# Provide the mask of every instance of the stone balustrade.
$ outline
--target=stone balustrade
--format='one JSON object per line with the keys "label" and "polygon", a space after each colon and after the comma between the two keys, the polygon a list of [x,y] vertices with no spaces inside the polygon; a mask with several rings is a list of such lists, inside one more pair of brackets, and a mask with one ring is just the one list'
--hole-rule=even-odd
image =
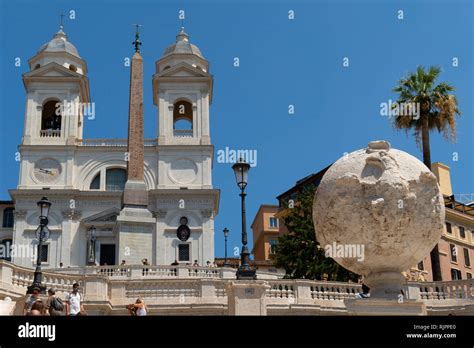
{"label": "stone balustrade", "polygon": [[173,132],[174,136],[177,137],[193,137],[193,130],[181,130],[175,129]]}
{"label": "stone balustrade", "polygon": [[54,130],[52,129],[47,129],[45,130],[40,130],[40,137],[60,137],[61,135],[61,130],[59,129]]}
{"label": "stone balustrade", "polygon": [[[127,139],[76,139],[76,146],[95,147],[125,147],[129,144]],[[144,147],[157,146],[159,142],[155,139],[144,139]]]}
{"label": "stone balustrade", "polygon": [[[99,266],[77,267],[51,269],[50,272],[62,274],[75,274],[82,275],[91,274],[102,275],[112,279],[116,278],[123,279],[129,278],[130,279],[142,278],[161,279],[203,278],[222,279],[235,279],[236,269],[230,268],[197,267],[189,266],[147,265],[149,266],[137,265],[112,265],[110,266]],[[275,279],[279,276],[273,273],[259,272],[261,277],[267,279]]]}
{"label": "stone balustrade", "polygon": [[474,299],[474,279],[468,279],[466,280],[461,280],[445,282],[422,282],[418,283],[420,290],[420,298],[424,300],[436,300],[459,299]]}
{"label": "stone balustrade", "polygon": [[[43,282],[47,288],[54,287],[60,297],[64,297],[72,288],[73,283],[79,283],[85,299],[85,305],[89,314],[127,314],[125,306],[140,297],[144,298],[152,314],[205,314],[218,315],[238,312],[229,308],[250,299],[261,302],[260,313],[284,315],[305,314],[317,315],[322,313],[329,314],[346,314],[345,301],[353,299],[361,292],[361,284],[323,281],[280,279],[263,279],[258,272],[256,281],[235,281],[235,268],[215,268],[184,266],[97,266],[77,268],[64,268],[57,270],[47,270],[43,272]],[[474,312],[474,283],[472,279],[448,282],[407,282],[404,290],[407,299],[424,301],[430,311],[440,314],[453,313],[465,314]],[[6,261],[0,260],[0,299],[10,296],[15,302],[24,299],[27,287],[32,283],[34,270],[18,266]],[[244,296],[236,302],[235,297]]]}

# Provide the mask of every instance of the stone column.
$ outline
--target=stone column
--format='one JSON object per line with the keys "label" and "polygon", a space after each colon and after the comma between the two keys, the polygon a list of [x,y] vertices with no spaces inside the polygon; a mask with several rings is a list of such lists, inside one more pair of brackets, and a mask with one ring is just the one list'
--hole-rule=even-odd
{"label": "stone column", "polygon": [[207,261],[211,261],[211,264],[214,260],[214,219],[213,212],[210,208],[201,210],[202,224],[202,228],[201,243],[199,251],[199,261],[201,265],[205,265]]}
{"label": "stone column", "polygon": [[[60,262],[62,262],[64,267],[71,266],[72,240],[73,242],[73,229],[76,227],[73,220],[78,220],[82,215],[81,211],[69,210],[65,210],[61,212],[63,219],[61,227],[60,245],[58,245],[61,252],[59,256],[59,260],[54,267],[58,267]],[[80,260],[76,260],[77,264],[80,265]]]}
{"label": "stone column", "polygon": [[[14,245],[30,245],[31,241],[26,239],[23,232],[27,227],[26,216],[27,212],[23,210],[15,210],[14,213],[15,217],[14,222],[14,227],[12,235],[12,241]],[[28,267],[32,267],[32,262],[34,258],[28,260],[19,256],[12,257],[12,262],[18,265]],[[36,253],[36,248],[34,252]]]}

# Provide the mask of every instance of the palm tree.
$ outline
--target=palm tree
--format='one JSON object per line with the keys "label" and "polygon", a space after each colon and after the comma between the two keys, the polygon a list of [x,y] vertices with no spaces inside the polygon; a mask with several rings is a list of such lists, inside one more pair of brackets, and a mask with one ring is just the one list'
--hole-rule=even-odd
{"label": "palm tree", "polygon": [[458,108],[458,104],[455,96],[449,93],[455,89],[446,83],[442,82],[435,86],[435,83],[441,71],[439,67],[430,67],[426,73],[422,66],[418,66],[416,73],[410,73],[406,78],[399,80],[399,85],[392,90],[400,94],[397,103],[399,105],[406,105],[410,103],[416,103],[411,105],[419,105],[419,115],[413,116],[413,109],[407,108],[399,108],[400,112],[393,120],[393,124],[396,129],[404,129],[407,133],[409,129],[414,129],[414,134],[417,145],[421,145],[423,153],[423,161],[426,166],[431,169],[431,160],[429,135],[430,131],[436,128],[438,132],[442,132],[445,138],[455,142],[456,138],[456,123],[455,116],[461,114]]}
{"label": "palm tree", "polygon": [[[417,144],[422,146],[424,164],[431,170],[431,160],[429,134],[431,130],[436,129],[441,132],[446,139],[450,138],[454,142],[456,139],[456,115],[460,115],[456,98],[453,94],[449,94],[455,89],[446,83],[442,82],[435,86],[435,83],[441,71],[439,67],[430,67],[427,73],[422,66],[418,66],[416,73],[411,73],[405,78],[400,80],[398,86],[393,89],[393,91],[399,93],[398,106],[408,103],[419,106],[418,110],[419,114],[413,117],[413,109],[406,108],[399,108],[398,116],[393,119],[393,124],[396,129],[404,129],[407,133],[409,129],[414,129],[414,134]],[[442,280],[438,246],[437,244],[430,254],[433,276],[434,281]]]}

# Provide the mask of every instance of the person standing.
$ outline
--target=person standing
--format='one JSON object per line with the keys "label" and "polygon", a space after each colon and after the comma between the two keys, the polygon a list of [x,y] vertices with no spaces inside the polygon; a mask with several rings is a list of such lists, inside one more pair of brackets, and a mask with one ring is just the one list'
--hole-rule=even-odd
{"label": "person standing", "polygon": [[61,299],[55,296],[55,289],[51,287],[48,291],[48,298],[45,305],[45,309],[49,314],[51,316],[60,316],[64,314],[64,305]]}
{"label": "person standing", "polygon": [[77,283],[73,284],[73,289],[71,293],[67,296],[66,303],[66,315],[73,316],[82,315],[80,314],[84,312],[84,308],[82,302],[83,302],[83,298],[79,292],[79,285],[80,284]]}
{"label": "person standing", "polygon": [[[141,260],[143,265],[146,266],[150,266],[150,264],[147,258],[145,258]],[[143,268],[142,273],[143,276],[148,275],[148,273],[149,269],[147,268]]]}
{"label": "person standing", "polygon": [[120,265],[120,275],[122,275],[122,276],[126,274],[126,260],[122,260],[121,264]]}
{"label": "person standing", "polygon": [[23,310],[23,315],[29,315],[30,312],[34,303],[39,300],[39,293],[40,289],[38,287],[34,287],[36,288],[33,288],[32,293],[27,297]]}

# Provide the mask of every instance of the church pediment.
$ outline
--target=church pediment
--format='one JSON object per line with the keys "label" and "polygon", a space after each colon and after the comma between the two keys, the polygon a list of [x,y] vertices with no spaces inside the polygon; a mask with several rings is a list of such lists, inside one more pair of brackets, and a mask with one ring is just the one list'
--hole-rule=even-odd
{"label": "church pediment", "polygon": [[208,73],[197,67],[194,67],[186,63],[181,63],[177,65],[165,70],[155,75],[158,77],[207,77],[211,76]]}
{"label": "church pediment", "polygon": [[24,78],[39,77],[84,77],[78,73],[66,68],[58,63],[53,62],[44,66],[24,74]]}
{"label": "church pediment", "polygon": [[120,209],[116,208],[112,208],[101,212],[97,214],[95,214],[84,219],[82,222],[86,224],[94,224],[109,223],[113,223],[116,221],[117,217],[120,213]]}

